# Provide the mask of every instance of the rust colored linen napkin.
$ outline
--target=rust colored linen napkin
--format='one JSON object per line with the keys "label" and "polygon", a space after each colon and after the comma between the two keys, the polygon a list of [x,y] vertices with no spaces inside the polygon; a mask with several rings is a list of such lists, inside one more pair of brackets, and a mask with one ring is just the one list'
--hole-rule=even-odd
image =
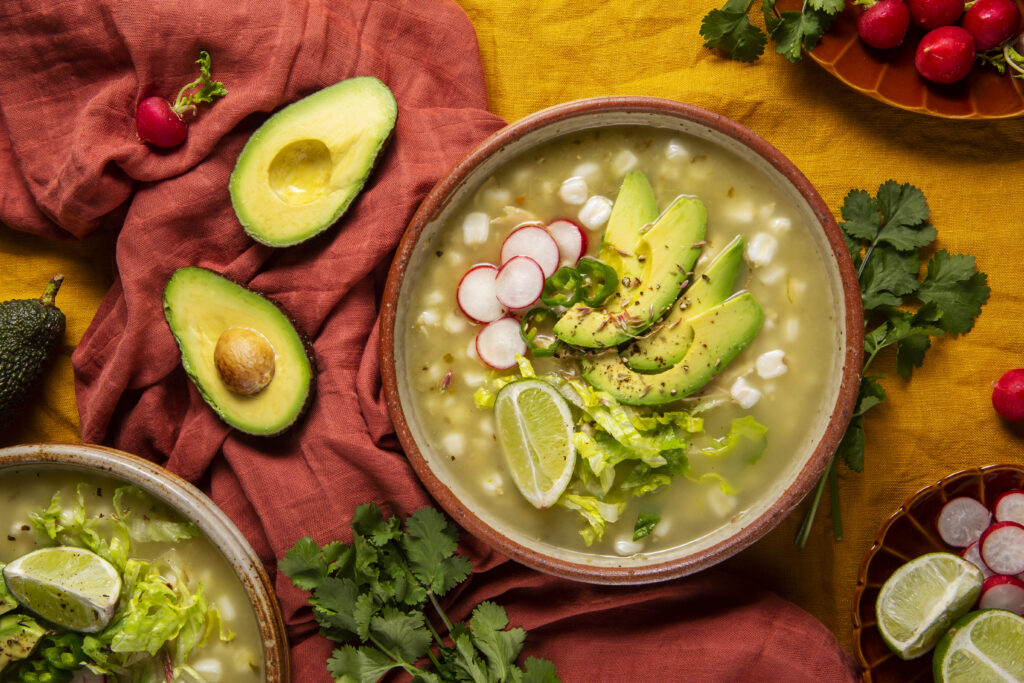
{"label": "rust colored linen napkin", "polygon": [[[330,680],[324,665],[332,645],[317,634],[303,594],[276,572],[276,560],[302,536],[350,540],[348,525],[356,505],[373,499],[387,512],[405,515],[430,502],[398,447],[382,396],[378,367],[378,304],[391,253],[417,204],[447,169],[503,122],[489,112],[473,27],[459,8],[447,0],[350,0],[343,2],[210,3],[180,0],[149,3],[9,0],[0,7],[0,59],[6,68],[0,94],[0,221],[17,229],[57,237],[84,237],[109,215],[124,217],[116,248],[118,277],[73,356],[83,441],[107,444],[147,457],[202,487],[244,532],[275,579],[292,643],[293,680],[303,683]],[[477,573],[452,604],[452,615],[461,619],[478,600],[493,598],[507,607],[512,621],[531,630],[525,653],[552,659],[564,681],[841,681],[855,678],[852,661],[823,626],[801,610],[765,590],[716,571],[644,588],[608,588],[576,584],[527,570],[463,534],[463,551],[473,559]],[[226,184],[235,159],[248,137],[272,110],[333,83],[354,75],[376,75],[391,87],[400,106],[396,131],[366,189],[339,224],[311,242],[281,251],[256,244],[242,232],[230,205]],[[161,307],[161,292],[172,271],[187,264],[210,267],[282,301],[314,344],[319,370],[316,398],[302,422],[281,437],[261,439],[234,432],[215,417],[185,375]],[[171,95],[194,77],[194,59],[203,48],[212,54],[214,77],[224,82],[229,95],[199,113],[182,148],[153,150],[134,136],[135,103],[149,94]]]}

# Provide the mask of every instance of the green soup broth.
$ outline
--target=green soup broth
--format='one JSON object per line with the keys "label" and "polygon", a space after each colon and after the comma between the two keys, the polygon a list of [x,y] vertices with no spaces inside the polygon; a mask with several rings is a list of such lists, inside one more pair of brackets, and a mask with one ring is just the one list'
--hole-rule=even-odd
{"label": "green soup broth", "polygon": [[[832,379],[841,360],[837,285],[826,267],[826,243],[790,194],[767,174],[715,143],[675,131],[643,127],[615,127],[567,135],[526,152],[499,169],[455,204],[425,252],[408,295],[404,350],[409,389],[420,434],[438,477],[485,520],[512,534],[517,541],[609,558],[628,556],[656,557],[699,542],[727,525],[739,523],[762,503],[767,490],[787,486],[821,434],[837,390]],[[698,196],[708,209],[707,242],[697,267],[707,262],[737,235],[744,235],[748,249],[735,288],[751,291],[764,308],[764,326],[750,345],[694,398],[661,408],[693,407],[695,400],[715,400],[721,404],[703,414],[706,436],[696,437],[693,450],[727,433],[732,420],[748,414],[767,427],[767,447],[756,464],[691,455],[694,472],[718,472],[736,491],[727,495],[715,481],[682,478],[648,496],[629,500],[619,522],[610,526],[600,541],[585,545],[578,514],[562,507],[536,510],[520,494],[509,475],[494,430],[493,411],[478,409],[473,391],[496,375],[517,373],[492,371],[475,356],[472,342],[481,327],[461,313],[455,299],[459,280],[473,263],[499,263],[501,242],[516,226],[530,220],[545,223],[562,218],[578,222],[581,205],[567,202],[560,190],[567,177],[584,176],[588,193],[614,200],[627,171],[643,170],[655,190],[660,211],[680,194]],[[755,363],[765,352],[782,350],[787,371],[772,379],[759,376]],[[638,513],[654,513],[661,517],[652,534],[636,544],[631,538]],[[747,410],[734,399],[732,388],[741,377],[762,396]],[[539,373],[555,369],[572,372],[579,364],[567,359],[530,359]],[[468,214],[486,214],[489,229],[483,242],[464,228]],[[604,225],[587,231],[588,254],[596,256]],[[751,252],[752,245],[767,243],[775,249],[768,259]]]}

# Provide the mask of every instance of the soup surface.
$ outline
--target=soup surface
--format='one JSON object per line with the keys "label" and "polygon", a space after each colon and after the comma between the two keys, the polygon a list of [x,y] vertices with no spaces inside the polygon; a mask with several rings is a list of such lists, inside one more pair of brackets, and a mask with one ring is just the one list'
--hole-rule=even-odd
{"label": "soup surface", "polygon": [[[431,244],[411,289],[403,351],[413,407],[434,470],[477,514],[521,542],[567,549],[596,557],[650,557],[699,542],[727,524],[741,522],[768,488],[788,484],[820,434],[837,390],[831,381],[841,360],[836,287],[825,267],[826,244],[789,195],[763,172],[714,143],[672,130],[625,126],[569,134],[520,155],[484,181],[453,208]],[[627,408],[633,416],[663,415],[668,411],[696,411],[704,425],[687,436],[688,473],[639,497],[620,488],[637,462],[619,463],[611,490],[591,492],[596,499],[616,504],[619,518],[597,534],[578,513],[561,505],[537,510],[517,489],[499,443],[493,409],[478,407],[473,393],[496,386],[494,377],[519,377],[516,369],[496,371],[481,362],[474,341],[482,326],[462,313],[455,298],[460,279],[474,263],[500,264],[501,244],[516,227],[531,221],[544,225],[564,218],[584,226],[590,256],[597,256],[605,225],[592,212],[595,202],[611,206],[627,173],[642,170],[654,189],[660,212],[681,194],[698,197],[707,210],[706,242],[694,269],[698,272],[739,234],[745,239],[744,257],[734,289],[750,291],[763,308],[763,326],[750,344],[698,393],[665,406]],[[751,448],[722,449],[736,421],[747,416],[765,428],[763,444],[750,443]],[[579,355],[571,352],[551,359],[525,355],[537,372],[579,377]],[[657,521],[645,536],[638,521]]]}
{"label": "soup surface", "polygon": [[[264,672],[262,638],[247,594],[234,571],[215,546],[202,533],[186,540],[131,542],[128,558],[149,562],[160,568],[163,576],[184,578],[188,591],[194,593],[202,586],[203,595],[219,615],[225,636],[234,635],[228,640],[221,640],[216,629],[191,654],[187,663],[203,681],[259,682],[265,680]],[[55,544],[43,540],[32,524],[30,513],[40,514],[50,505],[54,495],[58,495],[63,517],[68,518],[82,496],[87,517],[109,517],[114,512],[113,497],[116,489],[128,485],[122,481],[76,470],[35,467],[19,467],[0,470],[0,562],[7,563],[38,548]],[[172,510],[153,500],[161,517],[178,522],[184,521]],[[195,675],[187,675],[180,680],[195,680]],[[5,680],[13,665],[0,676]],[[144,499],[147,503],[151,497],[143,493]],[[102,538],[104,527],[97,527]]]}

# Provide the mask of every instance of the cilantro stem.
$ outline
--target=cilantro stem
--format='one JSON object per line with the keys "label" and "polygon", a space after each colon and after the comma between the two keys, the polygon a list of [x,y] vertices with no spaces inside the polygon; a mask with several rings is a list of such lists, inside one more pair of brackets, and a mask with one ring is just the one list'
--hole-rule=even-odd
{"label": "cilantro stem", "polygon": [[829,481],[830,495],[830,504],[833,529],[833,535],[835,540],[842,540],[843,533],[839,503],[839,493],[838,468],[835,464],[835,457],[832,462],[827,473]]}
{"label": "cilantro stem", "polygon": [[835,455],[833,455],[826,470],[820,478],[814,494],[810,508],[798,532],[795,542],[800,549],[804,548],[808,540],[825,487],[829,480],[831,472],[835,467]]}
{"label": "cilantro stem", "polygon": [[443,621],[448,632],[453,631],[453,626],[437,599],[433,592],[427,590],[427,593],[435,609]]}

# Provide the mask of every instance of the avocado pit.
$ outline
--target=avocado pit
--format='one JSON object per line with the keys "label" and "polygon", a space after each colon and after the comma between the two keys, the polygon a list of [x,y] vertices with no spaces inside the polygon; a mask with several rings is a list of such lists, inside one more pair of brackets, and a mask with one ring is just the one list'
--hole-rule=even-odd
{"label": "avocado pit", "polygon": [[264,335],[254,329],[243,327],[231,327],[224,331],[219,337],[214,350],[214,363],[223,382],[233,392],[244,395],[254,395],[266,388],[275,375],[275,353],[273,347]]}

